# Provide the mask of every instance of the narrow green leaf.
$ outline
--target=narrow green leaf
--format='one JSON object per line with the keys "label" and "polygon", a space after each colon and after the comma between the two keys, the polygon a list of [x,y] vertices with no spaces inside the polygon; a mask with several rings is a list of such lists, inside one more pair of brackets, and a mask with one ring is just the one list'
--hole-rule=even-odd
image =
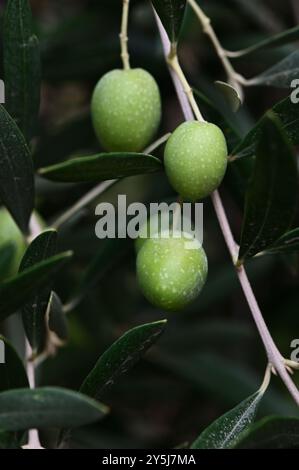
{"label": "narrow green leaf", "polygon": [[[22,361],[13,347],[7,339],[0,335],[0,341],[4,342],[5,363],[0,365],[0,392],[11,389],[24,388],[29,387],[27,375]],[[1,429],[1,422],[0,427]]]}
{"label": "narrow green leaf", "polygon": [[23,136],[14,121],[3,107],[0,104],[0,126],[1,130],[0,137],[0,165],[1,169],[0,176],[0,198],[11,214],[22,231],[26,232],[28,227],[29,220],[34,206],[34,172],[33,165],[30,153]]}
{"label": "narrow green leaf", "polygon": [[162,333],[166,324],[166,320],[142,325],[134,328],[126,333],[119,339],[107,350],[102,355],[81,386],[80,391],[85,394],[94,398],[99,398],[107,387],[113,384],[120,375],[124,373],[137,362],[154,343]]}
{"label": "narrow green leaf", "polygon": [[178,40],[179,35],[184,16],[186,5],[186,0],[152,0],[152,3],[170,39],[171,43],[175,44]]}
{"label": "narrow green leaf", "polygon": [[281,127],[279,119],[270,112],[264,122],[262,134],[257,150],[257,154],[253,174],[246,196],[245,211],[240,246],[239,259],[243,260],[267,249],[281,236],[287,231],[291,224],[296,208],[298,192],[298,173],[293,151]]}
{"label": "narrow green leaf", "polygon": [[291,253],[299,251],[299,228],[296,228],[286,233],[275,242],[267,251],[269,253]]}
{"label": "narrow green leaf", "polygon": [[241,51],[240,52],[239,57],[242,57],[258,51],[272,47],[277,47],[285,45],[298,40],[299,38],[299,26],[296,26],[290,29],[289,29],[265,39]]}
{"label": "narrow green leaf", "polygon": [[258,407],[263,396],[263,394],[258,391],[243,401],[237,406],[220,417],[204,430],[191,446],[192,449],[227,449],[233,447],[239,438],[240,434],[249,427],[250,424],[254,421]]}
{"label": "narrow green leaf", "polygon": [[68,337],[68,326],[67,322],[66,315],[63,309],[63,305],[60,299],[56,293],[52,291],[50,298],[48,306],[48,324],[50,331],[54,332],[61,341],[66,341]]}
{"label": "narrow green leaf", "polygon": [[[281,121],[282,127],[288,138],[293,145],[299,145],[299,106],[291,101],[290,97],[287,98],[277,103],[271,110]],[[246,157],[255,155],[256,146],[260,139],[264,123],[267,119],[268,111],[258,122],[245,137],[235,148],[231,154],[236,158]]]}
{"label": "narrow green leaf", "polygon": [[52,427],[62,428],[65,426],[74,427],[84,425],[98,420],[104,416],[107,412],[107,408],[103,405],[79,393],[60,388],[46,387],[48,388],[24,389],[12,390],[0,393],[0,421],[2,430],[7,431],[20,431],[34,428],[41,429]]}
{"label": "narrow green leaf", "polygon": [[101,181],[148,173],[152,173],[161,170],[162,166],[161,161],[157,158],[150,155],[135,153],[106,153],[91,156],[75,158],[62,163],[44,168],[39,171],[42,176],[53,181],[66,182],[92,182]]}
{"label": "narrow green leaf", "polygon": [[[22,311],[22,318],[25,332],[34,354],[41,352],[44,348],[47,336],[47,331],[45,317],[51,291],[50,281],[44,289],[39,291],[30,302],[23,306]],[[45,231],[33,240],[27,249],[20,264],[19,273],[21,273],[26,270],[47,259],[56,254],[57,242],[57,234],[56,230],[51,229]]]}
{"label": "narrow green leaf", "polygon": [[31,268],[24,271],[15,277],[7,280],[0,284],[0,321],[1,321],[21,308],[27,303],[42,289],[49,283],[56,272],[60,270],[65,263],[69,260],[72,255],[72,252],[65,252],[37,264]]}
{"label": "narrow green leaf", "polygon": [[236,444],[235,448],[246,449],[299,449],[299,419],[297,418],[276,416],[269,416],[271,417],[266,417],[254,424],[246,431],[241,435],[239,440]]}
{"label": "narrow green leaf", "polygon": [[33,33],[32,20],[30,5],[28,0],[8,0],[5,10],[3,29],[3,41],[4,67],[6,91],[6,102],[7,110],[14,119],[28,141],[33,137],[36,129],[36,123],[39,110],[41,73],[40,66],[40,55],[39,42],[37,38]]}
{"label": "narrow green leaf", "polygon": [[295,51],[284,59],[260,75],[251,79],[248,84],[255,86],[258,85],[274,86],[284,88],[291,88],[291,82],[299,77],[299,52]]}

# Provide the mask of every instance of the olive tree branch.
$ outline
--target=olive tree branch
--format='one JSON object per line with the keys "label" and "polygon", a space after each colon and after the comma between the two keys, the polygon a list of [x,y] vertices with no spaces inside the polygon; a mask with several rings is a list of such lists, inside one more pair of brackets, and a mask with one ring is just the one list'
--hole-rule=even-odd
{"label": "olive tree branch", "polygon": [[[265,349],[267,355],[269,366],[273,372],[277,372],[283,381],[297,405],[299,406],[299,392],[288,373],[285,367],[290,368],[294,365],[283,358],[274,342],[265,322],[250,283],[244,265],[237,267],[236,263],[238,256],[238,246],[235,241],[228,221],[227,216],[218,191],[215,191],[212,195],[212,200],[217,217],[228,249],[234,265],[242,288]],[[177,92],[178,98],[186,120],[192,120],[194,118],[191,106],[188,101],[188,97],[185,92],[183,83],[177,84],[177,82],[175,87]],[[160,20],[156,14],[155,14],[163,46],[165,57],[169,65],[169,56],[171,49],[170,43],[168,37]],[[173,76],[175,70],[170,67]]]}
{"label": "olive tree branch", "polygon": [[211,20],[203,11],[195,0],[187,0],[190,6],[193,10],[202,25],[203,31],[209,38],[211,41],[220,60],[227,75],[229,83],[237,90],[241,98],[243,98],[243,92],[242,85],[247,85],[247,80],[241,75],[236,72],[229,59],[230,52],[225,50],[222,46],[211,24]]}
{"label": "olive tree branch", "polygon": [[121,52],[121,56],[123,63],[123,67],[126,71],[130,69],[130,65],[128,49],[128,28],[129,6],[129,0],[123,0],[122,20],[121,25],[121,31],[119,36],[120,38]]}

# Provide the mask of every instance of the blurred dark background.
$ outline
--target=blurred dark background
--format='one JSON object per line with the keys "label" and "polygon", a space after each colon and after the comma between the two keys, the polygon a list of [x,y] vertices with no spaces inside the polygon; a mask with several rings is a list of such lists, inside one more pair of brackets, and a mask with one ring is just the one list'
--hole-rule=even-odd
{"label": "blurred dark background", "polygon": [[[110,416],[99,424],[77,430],[73,435],[72,447],[101,448],[175,447],[195,438],[204,427],[221,414],[255,391],[262,380],[266,364],[265,354],[239,285],[210,202],[206,199],[204,209],[205,226],[204,244],[209,260],[209,278],[202,295],[187,311],[167,315],[169,323],[163,336],[142,361],[119,380],[102,398],[111,408]],[[165,313],[153,309],[143,298],[136,283],[135,270],[135,255],[133,242],[108,242],[97,240],[94,232],[95,222],[94,207],[98,201],[116,202],[117,194],[126,194],[129,201],[159,201],[174,196],[163,173],[125,179],[104,193],[101,198],[63,227],[60,233],[60,249],[74,249],[74,259],[57,281],[55,288],[65,303],[75,296],[82,274],[104,249],[111,250],[111,261],[117,253],[117,262],[111,263],[80,304],[69,315],[70,335],[68,344],[39,368],[39,384],[63,386],[76,389],[102,352],[120,335],[135,325],[164,318]],[[95,153],[100,150],[93,133],[89,115],[90,97],[95,84],[104,73],[120,66],[118,38],[121,14],[121,0],[32,0],[36,31],[41,42],[43,78],[39,135],[33,145],[36,168],[67,159],[70,155]],[[232,114],[217,94],[213,81],[226,79],[222,68],[207,38],[203,35],[196,19],[188,9],[183,28],[179,53],[183,67],[192,84],[213,101],[229,119],[242,137],[266,109],[287,95],[285,91],[269,88],[251,88],[246,91],[246,103],[236,115]],[[288,358],[291,353],[290,342],[299,336],[298,315],[299,311],[298,256],[264,256],[248,263],[249,275],[266,320],[281,351]],[[199,2],[209,16],[224,46],[236,50],[297,24],[299,19],[299,2],[272,0],[204,0]],[[129,41],[132,67],[144,67],[154,75],[160,86],[163,102],[163,118],[159,136],[174,129],[183,119],[165,64],[149,0],[134,0],[131,7]],[[74,185],[54,184],[38,179],[38,210],[49,224],[89,189],[91,185]],[[220,190],[237,240],[240,234],[244,192],[250,170],[248,162],[231,171]],[[247,77],[253,77],[297,47],[293,45],[254,54],[234,62],[237,69]],[[279,379],[274,378],[261,409],[261,415],[270,414],[294,415],[297,411]],[[42,436],[51,445],[51,433]]]}

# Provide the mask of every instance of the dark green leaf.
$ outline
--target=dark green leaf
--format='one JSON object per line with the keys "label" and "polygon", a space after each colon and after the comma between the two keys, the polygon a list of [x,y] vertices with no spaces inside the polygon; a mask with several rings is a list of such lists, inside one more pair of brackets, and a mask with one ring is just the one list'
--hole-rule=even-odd
{"label": "dark green leaf", "polygon": [[[41,352],[44,348],[47,335],[45,316],[51,291],[50,283],[48,283],[44,290],[40,290],[34,298],[22,308],[22,318],[25,332],[34,354]],[[37,264],[47,259],[56,254],[57,240],[57,231],[52,229],[43,232],[31,242],[24,255],[20,265],[19,272],[20,273],[35,266]]]}
{"label": "dark green leaf", "polygon": [[81,386],[80,391],[85,394],[94,398],[99,398],[107,387],[114,384],[117,378],[135,364],[155,342],[164,330],[166,324],[166,320],[142,325],[134,328],[126,333],[111,346],[100,358]]}
{"label": "dark green leaf", "polygon": [[244,449],[299,449],[299,419],[297,418],[274,416],[266,417],[254,424],[241,436],[239,442],[234,447]]}
{"label": "dark green leaf", "polygon": [[227,449],[233,447],[242,432],[248,428],[255,418],[259,404],[264,394],[258,391],[243,401],[237,406],[220,417],[204,430],[191,446],[192,449]]}
{"label": "dark green leaf", "polygon": [[299,228],[296,228],[286,233],[275,242],[267,251],[267,252],[272,253],[291,253],[299,251]]}
{"label": "dark green leaf", "polygon": [[68,337],[68,326],[67,322],[66,315],[63,309],[63,305],[60,299],[56,293],[52,291],[50,298],[48,308],[48,325],[50,330],[55,333],[60,340],[66,341]]}
{"label": "dark green leaf", "polygon": [[23,136],[14,121],[0,104],[0,126],[1,130],[0,139],[0,165],[1,169],[0,176],[0,198],[11,214],[22,231],[27,231],[29,221],[34,205],[34,176],[33,165],[30,153]]}
{"label": "dark green leaf", "polygon": [[[13,347],[6,338],[0,335],[0,341],[4,344],[5,362],[4,364],[0,364],[0,392],[11,389],[24,388],[29,387],[27,375],[22,361]],[[0,427],[1,429],[1,422]]]}
{"label": "dark green leaf", "polygon": [[181,27],[184,16],[186,5],[186,0],[152,0],[152,3],[169,37],[170,41],[174,44],[177,42]]}
{"label": "dark green leaf", "polygon": [[162,169],[161,161],[157,158],[149,155],[134,153],[106,153],[91,156],[75,158],[62,163],[44,168],[40,170],[40,174],[50,180],[62,182],[84,182],[101,181],[148,173],[152,173]]}
{"label": "dark green leaf", "polygon": [[296,163],[292,149],[281,127],[280,121],[273,113],[269,113],[264,122],[261,139],[258,145],[256,159],[252,178],[246,196],[245,212],[240,245],[239,259],[243,260],[267,249],[281,236],[286,232],[290,226],[296,209],[298,190],[298,180]]}
{"label": "dark green leaf", "polygon": [[20,447],[16,438],[14,434],[9,432],[0,431],[0,448],[1,450],[16,449],[20,449]]}
{"label": "dark green leaf", "polygon": [[35,428],[40,429],[51,427],[61,428],[65,426],[76,427],[96,421],[104,416],[107,412],[107,408],[103,405],[79,393],[60,388],[46,387],[48,388],[22,389],[8,391],[0,393],[0,416],[1,428],[6,431],[18,431]]}
{"label": "dark green leaf", "polygon": [[[294,145],[299,145],[299,106],[291,101],[290,96],[275,105],[272,109],[271,112],[278,116],[282,123],[282,127],[291,143]],[[261,136],[261,134],[264,123],[267,119],[267,112],[258,122],[254,128],[249,132],[240,144],[233,150],[232,155],[236,158],[251,156],[255,154],[257,144]]]}
{"label": "dark green leaf", "polygon": [[69,260],[72,255],[72,252],[66,252],[50,258],[44,261],[39,263],[23,272],[17,276],[6,281],[0,284],[0,321],[1,321],[24,306],[28,302],[42,289],[49,283],[56,272],[60,270],[65,263]]}
{"label": "dark green leaf", "polygon": [[39,42],[36,36],[33,35],[32,18],[30,7],[28,0],[8,0],[5,10],[3,29],[3,43],[5,82],[6,90],[6,102],[7,110],[14,119],[28,141],[33,137],[35,131],[37,118],[39,110],[41,73],[40,70],[40,57]]}
{"label": "dark green leaf", "polygon": [[272,47],[277,47],[299,40],[299,26],[296,26],[290,29],[289,29],[265,39],[265,40],[259,42],[239,52],[238,57],[241,57],[263,49],[266,49]]}
{"label": "dark green leaf", "polygon": [[299,52],[295,51],[287,57],[260,75],[251,79],[249,82],[250,85],[261,85],[274,86],[284,88],[291,88],[291,83],[294,79],[298,79],[299,71]]}

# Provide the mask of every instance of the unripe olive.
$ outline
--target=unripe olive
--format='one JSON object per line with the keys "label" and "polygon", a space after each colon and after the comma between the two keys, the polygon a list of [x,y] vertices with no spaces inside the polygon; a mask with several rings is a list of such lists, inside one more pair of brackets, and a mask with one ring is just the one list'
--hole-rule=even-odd
{"label": "unripe olive", "polygon": [[145,70],[138,68],[139,69],[119,70],[114,70],[107,73],[101,78],[96,87],[93,94],[91,107],[93,124],[95,131],[100,142],[105,149],[109,151],[128,151],[137,152],[144,149],[150,142],[157,130],[161,119],[161,100],[158,85],[152,76]]}
{"label": "unripe olive", "polygon": [[137,276],[139,284],[144,295],[151,303],[159,308],[171,311],[180,310],[193,301],[199,294],[205,283],[208,269],[207,259],[204,251],[200,243],[193,239],[191,249],[190,242],[190,237],[186,234],[175,232],[180,238],[173,236],[166,238],[152,238],[145,241],[137,256]]}
{"label": "unripe olive", "polygon": [[159,236],[163,230],[169,228],[169,234],[172,235],[173,228],[172,227],[173,215],[172,211],[163,211],[154,214],[150,217],[147,220],[140,228],[139,233],[139,237],[135,241],[135,250],[137,254],[147,240],[152,237]]}
{"label": "unripe olive", "polygon": [[0,273],[0,280],[2,280],[13,275],[17,274],[20,263],[21,260],[26,248],[26,242],[24,237],[20,230],[9,213],[5,208],[0,208],[0,250],[5,248],[7,246],[13,246],[13,253],[11,259],[9,263],[6,271]]}
{"label": "unripe olive", "polygon": [[193,201],[204,198],[212,193],[220,184],[225,174],[227,166],[227,146],[225,138],[220,128],[213,124],[196,121],[190,121],[182,124],[175,130],[167,143],[165,150],[165,169],[170,182],[174,189],[179,193],[182,198]]}

